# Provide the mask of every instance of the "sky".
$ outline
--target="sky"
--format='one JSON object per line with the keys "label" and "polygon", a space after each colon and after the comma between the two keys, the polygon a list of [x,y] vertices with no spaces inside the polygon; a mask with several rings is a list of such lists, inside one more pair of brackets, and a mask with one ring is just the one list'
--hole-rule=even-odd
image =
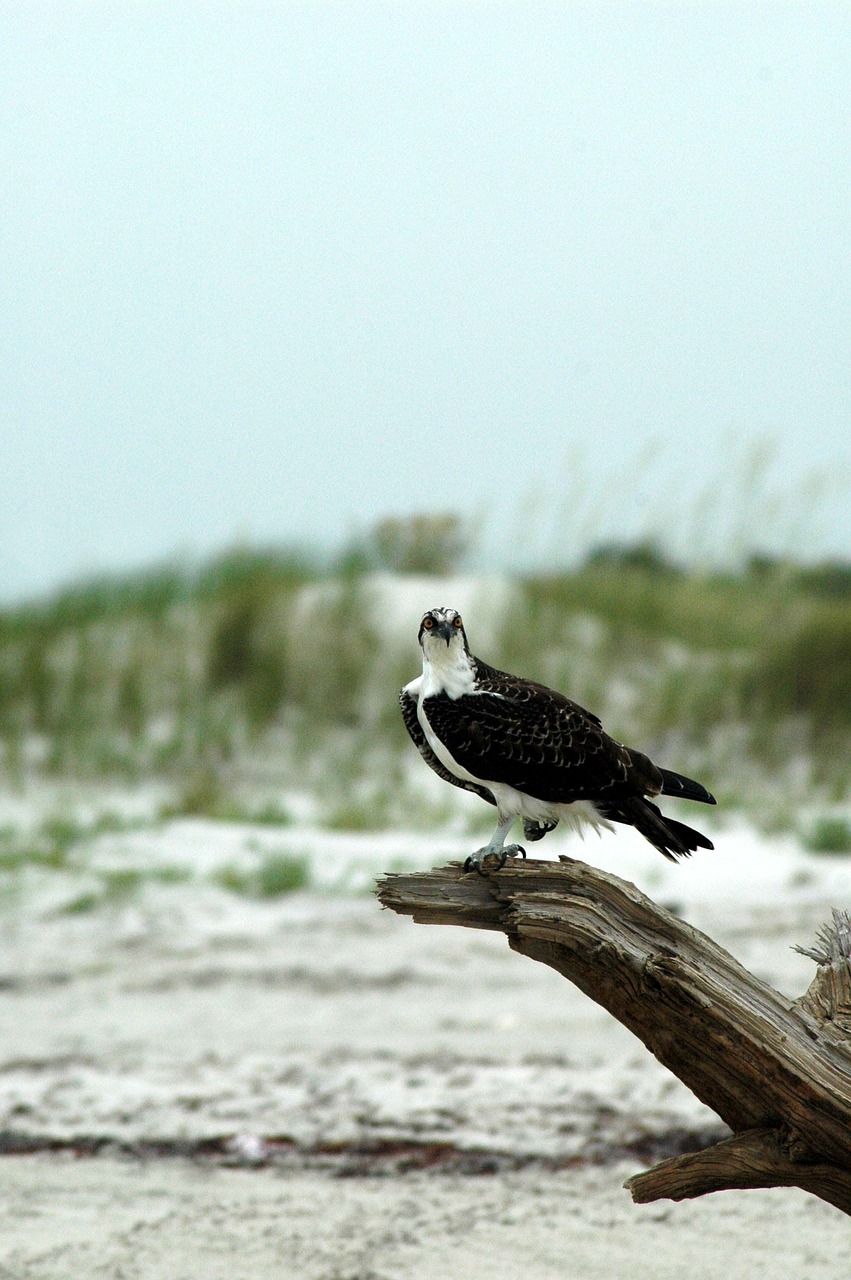
{"label": "sky", "polygon": [[0,600],[28,599],[82,577],[215,552],[233,544],[338,546],[383,516],[446,511],[476,523],[488,563],[563,563],[599,541],[653,536],[678,558],[751,547],[814,556],[851,556],[851,6],[843,4],[485,3],[42,3],[0,3]]}

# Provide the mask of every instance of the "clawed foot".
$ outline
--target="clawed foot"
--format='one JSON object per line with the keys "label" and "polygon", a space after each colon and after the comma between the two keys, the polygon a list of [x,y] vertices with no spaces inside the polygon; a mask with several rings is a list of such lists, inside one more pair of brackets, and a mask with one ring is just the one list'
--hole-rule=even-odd
{"label": "clawed foot", "polygon": [[525,848],[517,844],[513,844],[498,850],[494,850],[489,847],[485,847],[472,854],[465,860],[463,868],[465,873],[474,870],[481,875],[486,874],[482,867],[487,858],[492,856],[497,858],[497,869],[502,869],[509,857],[521,856],[524,860],[526,856]]}

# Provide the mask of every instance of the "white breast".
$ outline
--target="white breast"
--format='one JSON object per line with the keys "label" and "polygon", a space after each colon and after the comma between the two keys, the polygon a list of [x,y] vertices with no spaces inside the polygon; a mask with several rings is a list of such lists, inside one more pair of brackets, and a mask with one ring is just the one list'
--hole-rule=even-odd
{"label": "white breast", "polygon": [[453,700],[475,692],[475,673],[467,655],[462,649],[454,645],[447,648],[445,654],[439,649],[431,658],[424,658],[420,698],[444,693]]}
{"label": "white breast", "polygon": [[429,646],[429,654],[424,648],[422,677],[406,686],[408,692],[417,698],[417,715],[429,746],[437,758],[449,771],[462,780],[479,783],[483,781],[458,764],[432,729],[424,705],[427,698],[445,693],[452,701],[475,692],[475,672],[469,656],[458,642],[446,646],[442,644]]}

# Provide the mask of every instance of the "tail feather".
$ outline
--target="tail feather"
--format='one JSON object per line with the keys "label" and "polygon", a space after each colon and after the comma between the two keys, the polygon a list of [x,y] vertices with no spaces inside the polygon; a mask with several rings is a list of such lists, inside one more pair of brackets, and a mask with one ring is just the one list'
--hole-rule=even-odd
{"label": "tail feather", "polygon": [[670,819],[663,815],[658,807],[643,797],[630,797],[617,803],[605,806],[598,803],[597,807],[605,818],[635,827],[662,855],[674,862],[680,857],[686,857],[698,848],[713,850],[713,843],[699,832],[678,821]]}
{"label": "tail feather", "polygon": [[664,824],[676,835],[680,838],[687,847],[685,856],[699,848],[714,850],[714,844],[700,832],[678,821],[663,816]]}
{"label": "tail feather", "polygon": [[663,781],[662,794],[701,802],[714,805],[716,801],[713,795],[699,783],[694,780],[670,770],[659,768]]}

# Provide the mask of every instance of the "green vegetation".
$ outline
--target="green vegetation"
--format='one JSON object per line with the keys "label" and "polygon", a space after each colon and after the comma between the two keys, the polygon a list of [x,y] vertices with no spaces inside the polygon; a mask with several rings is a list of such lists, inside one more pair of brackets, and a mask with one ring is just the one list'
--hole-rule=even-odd
{"label": "green vegetation", "polygon": [[[431,805],[408,779],[410,749],[396,707],[396,692],[418,670],[415,630],[420,608],[435,602],[406,586],[412,616],[399,618],[387,573],[453,573],[470,556],[471,530],[450,516],[387,520],[357,540],[336,564],[323,565],[303,554],[238,549],[196,569],[176,566],[77,587],[41,604],[0,611],[0,767],[10,781],[37,772],[67,777],[168,778],[177,797],[167,813],[286,825],[290,817],[281,805],[246,806],[238,783],[259,762],[278,787],[314,793],[329,826],[349,830],[410,822],[443,823],[456,797]],[[551,683],[601,715],[612,733],[701,776],[727,802],[763,807],[765,822],[793,812],[795,795],[837,803],[849,797],[848,741],[851,734],[851,566],[841,562],[807,566],[754,556],[738,570],[689,569],[674,563],[653,543],[600,546],[574,569],[515,575],[510,604],[491,619],[469,618],[473,643],[489,661]],[[34,859],[58,866],[79,833],[59,822],[32,841]],[[0,832],[0,864],[8,855]]]}
{"label": "green vegetation", "polygon": [[471,552],[472,530],[453,514],[437,515],[418,515],[406,518],[390,517],[379,521],[373,528],[357,538],[342,558],[341,567],[349,574],[380,570],[396,574],[446,575],[456,570],[458,566]]}
{"label": "green vegetation", "polygon": [[61,915],[85,915],[107,906],[122,906],[136,898],[145,885],[156,883],[170,885],[186,883],[191,879],[190,873],[176,867],[150,868],[143,871],[137,868],[129,868],[96,873],[97,885],[81,891],[66,902],[57,912]]}
{"label": "green vegetation", "polygon": [[285,827],[291,824],[292,818],[288,810],[280,802],[271,800],[257,804],[247,804],[237,798],[227,786],[220,772],[208,764],[203,764],[191,770],[183,780],[175,799],[161,808],[159,817],[165,819],[180,817],[203,817],[225,822],[246,823],[266,826]]}
{"label": "green vegetation", "polygon": [[117,815],[107,812],[99,815],[87,824],[61,815],[47,817],[37,829],[29,833],[22,833],[11,826],[0,830],[0,873],[20,870],[26,864],[54,870],[66,868],[72,851],[78,846],[104,834],[132,830],[142,824],[121,819]]}
{"label": "green vegetation", "polygon": [[803,843],[811,852],[831,854],[851,854],[851,821],[842,817],[820,817],[804,834]]}
{"label": "green vegetation", "polygon": [[266,854],[256,869],[246,870],[234,865],[223,868],[213,876],[214,882],[231,892],[247,897],[262,899],[277,898],[307,887],[310,879],[310,869],[309,858],[284,853]]}

